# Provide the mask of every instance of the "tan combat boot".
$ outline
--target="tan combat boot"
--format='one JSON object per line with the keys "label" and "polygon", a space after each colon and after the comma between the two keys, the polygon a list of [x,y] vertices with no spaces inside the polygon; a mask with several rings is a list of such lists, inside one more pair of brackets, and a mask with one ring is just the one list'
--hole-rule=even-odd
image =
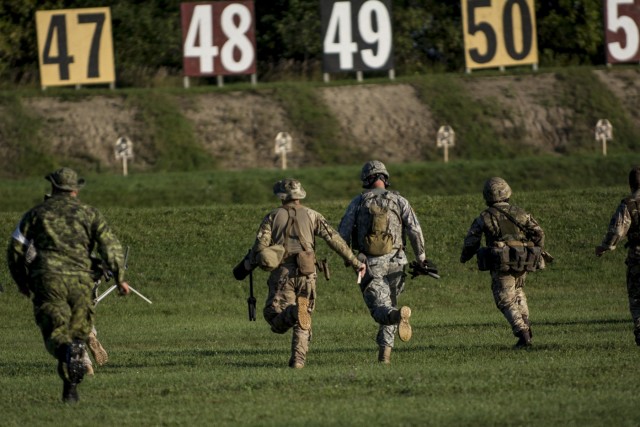
{"label": "tan combat boot", "polygon": [[99,366],[104,365],[108,360],[108,355],[106,351],[98,340],[96,334],[93,330],[89,335],[87,341],[90,350],[94,359]]}
{"label": "tan combat boot", "polygon": [[411,310],[408,306],[404,306],[399,310],[400,316],[400,320],[398,326],[398,333],[400,340],[405,341],[405,342],[410,340],[412,336],[412,329],[409,323],[409,319],[411,315]]}
{"label": "tan combat boot", "polygon": [[385,364],[390,364],[391,362],[390,360],[392,347],[388,346],[379,346],[379,350],[378,359],[379,362]]}
{"label": "tan combat boot", "polygon": [[305,297],[298,297],[297,302],[297,312],[298,324],[302,330],[310,330],[311,326],[311,315],[309,311],[309,299]]}
{"label": "tan combat boot", "polygon": [[292,337],[291,356],[289,362],[289,367],[296,369],[304,368],[310,340],[311,338],[311,331],[300,328],[295,328]]}
{"label": "tan combat boot", "polygon": [[83,357],[84,364],[86,369],[86,375],[92,376],[94,375],[94,371],[92,363],[90,358],[88,354],[89,353],[85,351]]}

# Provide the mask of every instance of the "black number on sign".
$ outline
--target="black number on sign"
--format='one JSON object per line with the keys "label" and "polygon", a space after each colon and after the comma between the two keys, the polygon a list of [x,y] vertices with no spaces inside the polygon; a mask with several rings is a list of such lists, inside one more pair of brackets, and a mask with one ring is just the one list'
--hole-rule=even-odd
{"label": "black number on sign", "polygon": [[94,14],[82,14],[78,15],[78,23],[82,24],[95,23],[96,25],[95,31],[93,35],[89,56],[87,75],[90,78],[95,78],[99,77],[99,55],[100,41],[105,20],[105,13],[96,13]]}
{"label": "black number on sign", "polygon": [[[529,9],[525,0],[508,0],[505,6],[503,14],[503,24],[505,39],[505,45],[508,55],[515,60],[521,60],[527,57],[531,51],[533,38],[532,21]],[[515,45],[513,25],[513,9],[515,5],[519,6],[522,23],[522,51],[518,52]]]}
{"label": "black number on sign", "polygon": [[[69,64],[74,62],[73,56],[68,55],[67,44],[67,32],[65,15],[52,15],[51,22],[47,34],[43,52],[43,64],[59,64],[60,80],[69,80],[70,76],[69,69]],[[57,43],[56,48],[57,52],[56,56],[51,55],[52,41],[56,34]]]}
{"label": "black number on sign", "polygon": [[487,50],[485,54],[481,54],[478,49],[474,48],[469,51],[469,54],[473,61],[479,64],[489,63],[495,56],[497,49],[497,38],[493,29],[489,23],[485,22],[475,23],[475,9],[481,7],[487,7],[491,6],[491,0],[470,0],[467,2],[468,30],[469,34],[473,35],[478,32],[481,32],[485,34],[487,45]]}

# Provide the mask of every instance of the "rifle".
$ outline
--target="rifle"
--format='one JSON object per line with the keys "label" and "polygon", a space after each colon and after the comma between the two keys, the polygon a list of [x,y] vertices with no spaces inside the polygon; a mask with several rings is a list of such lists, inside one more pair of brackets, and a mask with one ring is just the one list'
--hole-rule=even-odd
{"label": "rifle", "polygon": [[410,267],[409,272],[413,280],[416,276],[425,275],[432,277],[436,279],[440,279],[437,267],[434,263],[426,259],[424,263],[419,263],[416,261],[412,261],[409,265]]}
{"label": "rifle", "polygon": [[[113,272],[109,270],[103,260],[101,260],[100,267],[102,271],[102,277],[104,277],[106,282],[110,281],[114,277]],[[109,288],[101,295],[94,299],[94,305],[96,305],[118,287],[116,283]],[[129,289],[145,301],[152,305],[152,301],[135,289],[129,285]],[[128,271],[128,264],[129,246],[127,246],[125,251],[124,262],[124,269]],[[100,278],[98,275],[96,286],[100,283]]]}
{"label": "rifle", "polygon": [[254,297],[253,288],[253,271],[251,271],[249,275],[250,279],[250,294],[247,300],[248,305],[248,309],[249,321],[256,321],[256,298]]}

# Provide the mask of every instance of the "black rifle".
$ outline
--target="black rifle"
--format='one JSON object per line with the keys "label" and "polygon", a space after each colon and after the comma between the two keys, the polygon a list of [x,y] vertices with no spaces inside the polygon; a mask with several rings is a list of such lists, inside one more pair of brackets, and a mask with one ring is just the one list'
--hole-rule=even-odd
{"label": "black rifle", "polygon": [[251,271],[249,275],[250,280],[250,284],[249,288],[250,294],[247,300],[248,305],[248,309],[249,321],[256,321],[256,298],[254,297],[253,288],[253,272]]}

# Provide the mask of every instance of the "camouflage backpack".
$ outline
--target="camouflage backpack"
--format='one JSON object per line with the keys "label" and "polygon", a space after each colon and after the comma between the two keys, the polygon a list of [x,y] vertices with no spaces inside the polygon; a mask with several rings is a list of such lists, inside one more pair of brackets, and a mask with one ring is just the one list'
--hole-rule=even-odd
{"label": "camouflage backpack", "polygon": [[390,205],[392,201],[388,196],[389,192],[378,194],[371,192],[364,195],[359,209],[364,213],[366,228],[365,226],[366,233],[364,237],[362,251],[366,254],[372,256],[383,256],[393,251],[393,235],[390,231],[390,215],[394,212]]}

